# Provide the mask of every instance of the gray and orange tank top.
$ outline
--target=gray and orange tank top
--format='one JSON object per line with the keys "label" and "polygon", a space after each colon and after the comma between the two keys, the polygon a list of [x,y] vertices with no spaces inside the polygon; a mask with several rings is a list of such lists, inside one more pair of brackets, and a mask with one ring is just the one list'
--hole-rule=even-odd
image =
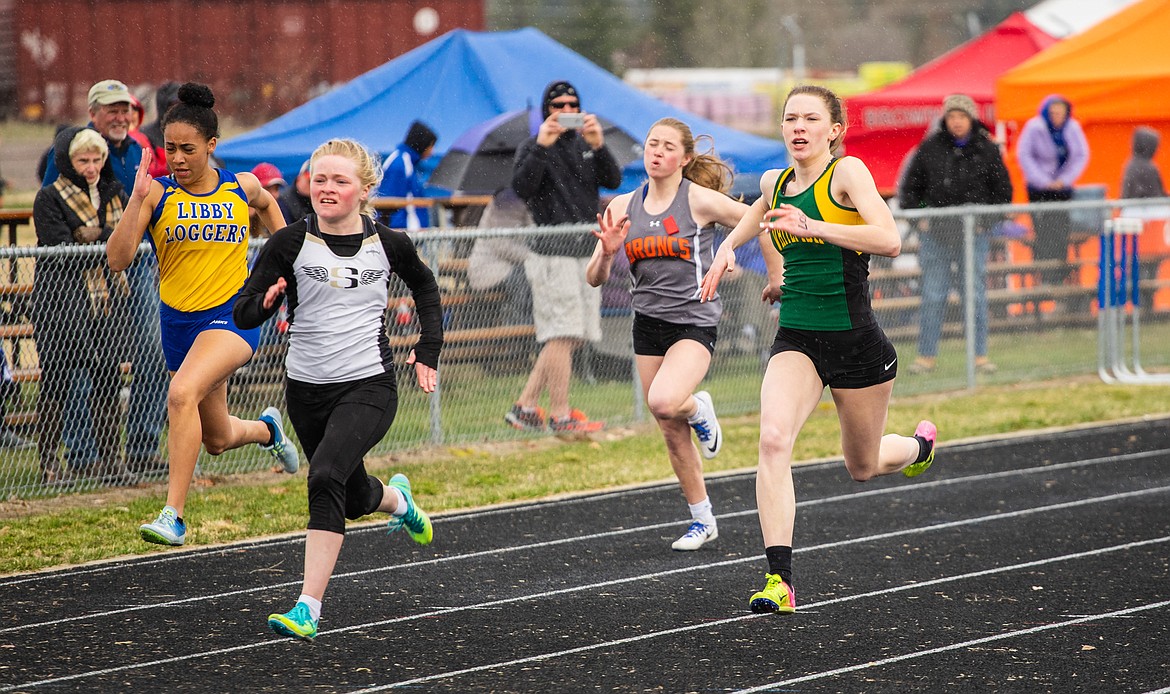
{"label": "gray and orange tank top", "polygon": [[[778,325],[789,328],[817,331],[843,331],[870,325],[876,320],[871,307],[868,280],[869,255],[836,246],[818,238],[797,236],[781,230],[771,232],[771,241],[784,258],[784,275]],[[830,183],[839,159],[834,159],[811,187],[792,195],[784,195],[785,185],[796,179],[794,168],[785,169],[779,176],[770,203],[771,209],[786,203],[801,210],[811,219],[837,224],[860,225],[865,223],[856,209],[844,206],[832,198]]]}
{"label": "gray and orange tank top", "polygon": [[689,207],[689,189],[691,181],[683,179],[673,201],[661,214],[652,215],[645,211],[644,204],[648,183],[634,192],[627,209],[630,223],[625,249],[633,280],[632,305],[637,313],[672,323],[707,327],[716,325],[721,315],[721,304],[718,297],[702,304],[698,297],[701,280],[713,261],[716,240],[714,224],[700,228],[694,220]]}

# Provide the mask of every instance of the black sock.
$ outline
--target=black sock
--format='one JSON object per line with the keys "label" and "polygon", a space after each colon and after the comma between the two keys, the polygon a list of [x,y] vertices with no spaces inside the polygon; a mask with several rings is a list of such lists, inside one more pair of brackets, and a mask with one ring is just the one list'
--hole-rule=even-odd
{"label": "black sock", "polygon": [[765,551],[769,566],[769,573],[775,574],[779,574],[783,580],[791,586],[792,584],[792,570],[791,566],[792,550],[791,546],[771,546],[766,548]]}
{"label": "black sock", "polygon": [[259,420],[263,421],[268,428],[270,432],[270,438],[267,443],[263,444],[264,446],[269,447],[273,446],[276,440],[276,430],[274,425],[265,420]]}
{"label": "black sock", "polygon": [[926,460],[932,450],[932,443],[923,437],[916,435],[914,437],[917,441],[919,445],[920,451],[915,463],[921,462]]}

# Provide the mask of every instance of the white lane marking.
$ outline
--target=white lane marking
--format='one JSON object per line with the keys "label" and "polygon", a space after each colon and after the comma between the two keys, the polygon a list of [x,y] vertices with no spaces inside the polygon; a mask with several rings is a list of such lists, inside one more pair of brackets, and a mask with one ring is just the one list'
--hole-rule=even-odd
{"label": "white lane marking", "polygon": [[[357,690],[352,694],[362,694],[415,685],[472,673],[541,661],[686,632],[700,630],[755,618],[778,618],[774,615],[760,614],[746,614],[731,618],[717,620],[574,648],[443,673]],[[1063,622],[987,637],[949,646],[896,657],[777,683],[742,691],[754,692],[773,687],[782,686],[865,668],[874,665],[893,662],[1015,636],[1086,622],[1120,616],[1170,605],[1170,600],[1103,614],[1085,616]],[[1089,555],[1167,541],[1168,537],[1162,538],[1043,560],[937,579],[803,605],[801,609],[811,609],[849,601],[918,589],[932,585],[969,579],[1061,561],[1080,559]]]}
{"label": "white lane marking", "polygon": [[[462,611],[483,609],[645,580],[744,563],[759,560],[759,555],[738,559],[653,573],[470,605],[438,609],[418,614],[337,628],[323,633],[319,638],[360,630],[429,618]],[[1135,548],[1170,541],[1167,536],[974,572],[806,604],[802,606],[805,610],[859,599],[919,589],[927,586],[979,577]],[[796,550],[806,552],[868,542],[873,539],[927,532],[942,528],[976,524],[1055,509],[1079,506],[1121,498],[1170,491],[1170,486],[1060,504],[1040,508],[994,515],[825,544]],[[285,639],[274,639],[261,642],[109,668],[2,687],[0,692],[81,679],[136,669],[155,667],[171,663],[226,654],[287,643]],[[729,623],[768,615],[748,614],[603,643],[486,666],[436,675],[410,682],[429,681],[512,664],[530,662]],[[400,682],[385,687],[400,686],[407,683]]]}
{"label": "white lane marking", "polygon": [[[1020,475],[1038,474],[1060,470],[1099,465],[1108,462],[1138,461],[1170,454],[1170,447],[1154,450],[1064,462],[1053,465],[1007,470],[996,473],[983,473],[944,480],[921,481],[905,485],[849,493],[797,502],[798,508],[870,496],[902,493],[909,489],[927,489]],[[279,540],[266,540],[243,542],[216,549],[172,552],[168,555],[150,559],[123,559],[80,570],[53,570],[6,580],[0,579],[0,588],[68,576],[82,576],[120,569],[139,569],[153,564],[229,554],[252,548],[279,547],[283,544],[304,544],[304,534]],[[494,508],[431,518],[435,524],[464,520],[534,508],[542,508],[645,493],[658,489],[676,486],[677,481],[655,486],[564,500],[530,503],[499,509]],[[641,527],[624,529],[597,535],[582,535],[565,541],[586,540],[618,534],[669,527],[685,521],[670,521]],[[484,552],[396,565],[380,570],[391,570],[448,560],[457,556],[480,557]],[[350,535],[385,529],[385,523],[373,523],[345,531]],[[756,508],[717,516],[727,518],[756,514]],[[545,543],[537,543],[492,551],[501,551],[545,547]],[[336,573],[333,578],[356,576],[363,572],[351,573]],[[269,588],[283,588],[300,582],[272,584]],[[793,473],[811,466],[792,468]],[[209,599],[222,596],[205,596]],[[228,596],[236,593],[221,593]]]}
{"label": "white lane marking", "polygon": [[747,689],[736,690],[733,694],[748,694],[853,672],[961,649],[1002,640],[1020,637],[1075,625],[1119,617],[1170,606],[1170,600],[1168,600],[1092,615],[1087,615],[1068,620],[994,635],[901,655],[786,680]]}
{"label": "white lane marking", "polygon": [[[676,526],[679,520],[508,547],[491,549],[369,569],[334,574],[331,580],[349,578],[491,556],[638,533]],[[1123,458],[1123,456],[1098,458],[1030,468],[894,486],[798,502],[797,507],[802,508],[866,497],[898,493],[910,489],[925,489],[1002,478],[1044,473],[1059,470],[1113,462]],[[276,589],[300,585],[301,579],[274,584],[91,613],[4,628],[0,628],[0,634],[40,627],[157,608],[161,609],[203,601],[270,591]],[[717,515],[717,519],[727,519],[757,514],[756,508],[743,511]],[[1125,457],[1138,460],[1169,452],[1169,450],[1129,454]],[[796,549],[798,552],[838,545],[830,544]],[[904,531],[893,531],[893,533],[873,537],[878,538],[897,536]],[[1030,512],[1026,509],[1019,512],[1011,512],[997,517],[1011,517],[1011,513]]]}

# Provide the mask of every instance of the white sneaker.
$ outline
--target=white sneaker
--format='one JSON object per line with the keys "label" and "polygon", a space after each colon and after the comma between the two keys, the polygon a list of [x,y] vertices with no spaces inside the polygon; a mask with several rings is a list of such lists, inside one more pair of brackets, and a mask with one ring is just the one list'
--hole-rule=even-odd
{"label": "white sneaker", "polygon": [[688,528],[685,534],[672,544],[672,549],[676,551],[692,551],[697,550],[705,543],[718,537],[717,525],[714,523],[707,525],[700,521],[695,520]]}
{"label": "white sneaker", "polygon": [[699,409],[695,416],[687,421],[695,432],[699,441],[699,446],[704,458],[711,459],[717,456],[721,448],[722,440],[721,428],[717,419],[710,394],[706,391],[700,391],[694,394],[694,398],[699,402]]}

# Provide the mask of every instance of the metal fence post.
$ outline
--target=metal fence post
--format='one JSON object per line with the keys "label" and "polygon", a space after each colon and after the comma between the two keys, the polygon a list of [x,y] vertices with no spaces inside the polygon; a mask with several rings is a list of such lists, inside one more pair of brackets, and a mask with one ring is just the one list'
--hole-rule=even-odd
{"label": "metal fence post", "polygon": [[966,362],[967,388],[973,391],[976,387],[975,341],[976,337],[975,283],[974,270],[975,266],[974,251],[975,215],[967,212],[963,217],[964,225],[964,333],[966,345]]}

